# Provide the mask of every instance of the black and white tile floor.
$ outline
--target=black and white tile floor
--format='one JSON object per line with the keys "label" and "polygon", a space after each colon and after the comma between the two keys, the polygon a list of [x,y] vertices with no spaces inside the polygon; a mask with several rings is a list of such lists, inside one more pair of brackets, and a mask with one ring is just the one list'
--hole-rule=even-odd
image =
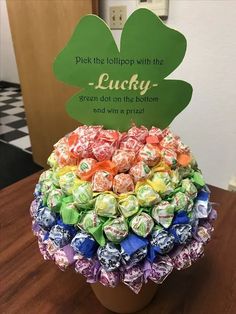
{"label": "black and white tile floor", "polygon": [[10,87],[0,86],[0,141],[7,143],[20,148],[25,151],[31,153],[31,146],[27,124],[25,116],[25,112],[22,97],[21,91],[19,87]]}

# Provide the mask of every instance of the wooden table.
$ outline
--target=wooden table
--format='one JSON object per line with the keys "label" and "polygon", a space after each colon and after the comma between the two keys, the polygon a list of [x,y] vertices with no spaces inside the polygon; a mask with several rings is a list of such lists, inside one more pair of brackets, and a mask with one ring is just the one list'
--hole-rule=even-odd
{"label": "wooden table", "polygon": [[[75,274],[73,270],[62,272],[51,262],[45,262],[39,253],[36,240],[31,231],[31,219],[29,213],[29,206],[33,198],[32,193],[39,174],[35,174],[10,186],[0,192],[1,232],[1,279],[0,294],[1,313],[30,313],[49,314],[60,313],[99,314],[111,313],[99,304],[94,296],[90,287],[81,276]],[[154,314],[176,314],[180,313],[193,314],[211,314],[236,313],[236,272],[236,193],[226,191],[212,186],[212,201],[219,202],[218,219],[215,224],[215,230],[212,241],[206,246],[205,257],[186,270],[176,272],[170,275],[164,283],[159,288],[155,297],[150,305],[139,313]]]}

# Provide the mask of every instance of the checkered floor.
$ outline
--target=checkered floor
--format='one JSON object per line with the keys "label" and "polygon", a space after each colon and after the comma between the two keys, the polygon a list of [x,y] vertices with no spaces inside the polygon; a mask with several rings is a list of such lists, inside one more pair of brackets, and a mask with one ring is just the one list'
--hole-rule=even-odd
{"label": "checkered floor", "polygon": [[13,145],[20,148],[25,151],[31,153],[31,146],[27,124],[25,116],[25,112],[21,93],[20,89],[16,87],[0,87],[0,141]]}

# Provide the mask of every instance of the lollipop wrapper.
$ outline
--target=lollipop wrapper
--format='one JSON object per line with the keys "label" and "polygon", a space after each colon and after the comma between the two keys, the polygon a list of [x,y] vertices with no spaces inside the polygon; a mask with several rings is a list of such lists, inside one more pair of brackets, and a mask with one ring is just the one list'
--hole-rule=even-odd
{"label": "lollipop wrapper", "polygon": [[75,261],[74,260],[74,255],[75,253],[73,249],[70,245],[67,245],[62,248],[56,251],[56,252],[54,255],[55,262],[61,270],[65,270],[68,266],[72,265]]}
{"label": "lollipop wrapper", "polygon": [[113,288],[117,286],[120,280],[120,276],[118,271],[108,271],[101,267],[100,271],[99,282],[105,286],[108,287]]}
{"label": "lollipop wrapper", "polygon": [[119,201],[118,206],[119,209],[122,214],[125,218],[127,218],[137,213],[139,209],[139,205],[138,200],[134,195],[125,195],[127,196],[122,196]]}
{"label": "lollipop wrapper", "polygon": [[149,251],[148,258],[151,262],[153,262],[157,256],[157,254],[166,254],[171,251],[174,246],[174,242],[175,240],[173,235],[169,233],[165,230],[163,228],[159,228],[158,230],[153,231],[151,235]]}
{"label": "lollipop wrapper", "polygon": [[131,268],[125,269],[122,280],[124,284],[128,286],[135,294],[138,294],[140,291],[142,287],[144,280],[143,273],[142,269],[138,266],[134,266]]}
{"label": "lollipop wrapper", "polygon": [[34,220],[32,220],[32,230],[34,235],[37,236],[38,236],[39,232],[41,229],[38,223]]}
{"label": "lollipop wrapper", "polygon": [[42,207],[40,208],[39,208],[36,214],[35,220],[43,229],[48,230],[55,224],[56,224],[56,214],[53,212],[47,207]]}
{"label": "lollipop wrapper", "polygon": [[187,195],[182,192],[177,192],[174,196],[172,201],[172,205],[175,207],[175,211],[177,211],[187,209],[187,207],[189,203],[189,197]]}
{"label": "lollipop wrapper", "polygon": [[41,195],[41,184],[39,183],[37,183],[35,187],[34,193],[33,193],[35,198],[36,198]]}
{"label": "lollipop wrapper", "polygon": [[105,270],[109,271],[113,271],[120,267],[121,257],[120,251],[115,247],[115,245],[109,242],[103,247],[99,247],[97,254],[98,256],[99,261]]}
{"label": "lollipop wrapper", "polygon": [[44,259],[45,260],[50,260],[52,258],[50,254],[49,256],[47,249],[47,245],[39,240],[38,241],[38,245],[40,252]]}
{"label": "lollipop wrapper", "polygon": [[128,227],[127,222],[126,222],[124,217],[122,216],[120,217],[119,217],[110,221],[110,222],[105,225],[103,229],[107,239],[114,243],[118,243],[124,239],[128,234]]}
{"label": "lollipop wrapper", "polygon": [[119,148],[122,150],[131,150],[135,152],[136,153],[142,148],[144,144],[140,142],[135,138],[131,136],[125,136],[125,137],[121,139],[120,146]]}
{"label": "lollipop wrapper", "polygon": [[194,239],[195,239],[199,242],[201,242],[205,244],[206,243],[211,239],[211,234],[212,230],[211,226],[210,228],[207,228],[203,226],[199,226],[196,231],[193,235]]}
{"label": "lollipop wrapper", "polygon": [[115,217],[117,212],[117,202],[115,197],[111,194],[107,194],[100,194],[97,198],[95,204],[95,209],[96,213],[100,216],[107,217]]}
{"label": "lollipop wrapper", "polygon": [[154,282],[158,284],[162,284],[163,282],[173,270],[173,264],[170,258],[166,256],[167,257],[163,257],[156,262],[151,264],[151,270],[149,275],[148,278]]}
{"label": "lollipop wrapper", "polygon": [[158,203],[162,200],[161,199],[159,195],[150,185],[146,184],[137,184],[136,187],[136,192],[137,198],[139,202],[140,206],[147,207],[149,207]]}
{"label": "lollipop wrapper", "polygon": [[174,206],[170,204],[170,203],[166,201],[162,201],[157,205],[154,206],[152,210],[152,216],[155,221],[163,226],[163,227],[167,228],[171,225],[173,217],[174,217]]}
{"label": "lollipop wrapper", "polygon": [[102,161],[111,159],[112,156],[119,144],[120,133],[118,131],[112,130],[101,130],[98,135],[95,142],[94,143],[92,149],[92,151],[95,157],[98,161]]}
{"label": "lollipop wrapper", "polygon": [[73,189],[72,193],[75,203],[79,208],[84,209],[90,209],[92,208],[94,204],[93,199],[93,194],[92,187],[90,182],[83,182],[74,189]]}
{"label": "lollipop wrapper", "polygon": [[145,144],[139,151],[138,156],[138,160],[142,160],[144,162],[149,166],[154,166],[159,162],[161,158],[159,150],[156,146],[154,146],[151,144]]}
{"label": "lollipop wrapper", "polygon": [[132,255],[128,255],[122,248],[121,252],[122,258],[122,262],[126,267],[127,269],[131,267],[132,267],[140,262],[146,257],[148,250],[147,246],[143,246],[145,247],[140,248],[133,253]]}
{"label": "lollipop wrapper", "polygon": [[88,258],[92,258],[96,253],[98,246],[95,240],[90,236],[84,232],[80,232],[75,235],[71,242],[71,245],[75,252],[76,252]]}
{"label": "lollipop wrapper", "polygon": [[182,180],[182,188],[187,195],[192,199],[196,198],[198,192],[196,187],[195,186],[191,181],[191,180],[187,178]]}
{"label": "lollipop wrapper", "polygon": [[113,180],[113,191],[117,194],[125,193],[129,192],[133,192],[134,190],[134,184],[132,178],[129,174],[125,174],[123,173],[115,176]]}
{"label": "lollipop wrapper", "polygon": [[[162,140],[164,135],[163,134],[164,129],[163,132],[161,129],[154,127],[152,127],[149,131],[148,136],[152,138],[152,142],[157,143],[158,143]],[[146,140],[147,142],[147,137]]]}
{"label": "lollipop wrapper", "polygon": [[98,162],[93,158],[84,158],[86,159],[82,159],[79,164],[77,168],[76,173],[79,177],[83,178],[84,175],[87,175],[96,164]]}
{"label": "lollipop wrapper", "polygon": [[128,137],[131,137],[137,139],[137,141],[144,144],[146,141],[146,139],[149,134],[148,130],[147,128],[143,126],[139,127],[134,126],[132,127],[128,130],[127,136],[128,134]]}
{"label": "lollipop wrapper", "polygon": [[127,172],[131,167],[135,159],[135,152],[131,150],[124,150],[118,149],[118,151],[117,149],[112,157],[112,162],[116,165],[118,173],[119,172]]}
{"label": "lollipop wrapper", "polygon": [[75,263],[75,271],[86,277],[87,279],[86,281],[89,283],[93,283],[97,282],[98,278],[98,275],[100,266],[97,260],[93,259],[88,259],[81,256],[77,256],[77,259]]}
{"label": "lollipop wrapper", "polygon": [[[41,183],[45,181],[50,180],[52,177],[53,171],[51,170],[47,170],[45,171],[40,175],[39,179],[39,183]],[[39,188],[37,183],[36,187]]]}
{"label": "lollipop wrapper", "polygon": [[133,232],[137,234],[137,235],[145,238],[146,237],[149,235],[154,225],[154,222],[151,217],[147,214],[143,212],[143,213],[140,214],[132,218],[131,222],[130,223],[130,227],[132,228]]}
{"label": "lollipop wrapper", "polygon": [[36,198],[35,198],[32,202],[30,206],[30,214],[32,218],[35,218],[37,216],[37,212],[40,207],[43,207],[43,201],[41,197],[40,196]]}
{"label": "lollipop wrapper", "polygon": [[207,218],[209,214],[211,207],[210,209],[209,202],[209,193],[203,190],[199,192],[196,200],[194,206],[194,211],[196,215],[196,217],[201,219],[202,218]]}
{"label": "lollipop wrapper", "polygon": [[169,131],[167,135],[163,137],[163,138],[160,143],[160,146],[166,148],[168,148],[174,151],[176,151],[178,147],[178,137],[175,136]]}
{"label": "lollipop wrapper", "polygon": [[135,165],[130,168],[129,174],[132,176],[135,183],[141,180],[143,180],[147,178],[151,171],[147,164],[146,165],[143,161],[139,161],[139,162],[135,164]]}
{"label": "lollipop wrapper", "polygon": [[199,242],[195,240],[193,240],[188,244],[187,248],[190,254],[191,260],[194,262],[198,260],[199,258],[203,257],[204,253],[204,246],[202,242]]}
{"label": "lollipop wrapper", "polygon": [[54,189],[49,192],[47,200],[47,206],[53,210],[53,211],[58,212],[60,211],[61,203],[62,205],[62,200],[64,195],[62,191],[59,189]]}
{"label": "lollipop wrapper", "polygon": [[161,156],[163,161],[168,165],[174,168],[175,168],[175,167],[177,163],[177,154],[174,150],[167,148],[165,148],[161,150]]}
{"label": "lollipop wrapper", "polygon": [[67,195],[71,195],[73,190],[79,183],[79,181],[74,171],[71,171],[64,174],[59,177],[59,184],[63,192]]}
{"label": "lollipop wrapper", "polygon": [[[172,223],[173,225],[178,224],[188,224],[190,223],[190,219],[189,216],[188,216],[186,211],[180,211],[176,213],[173,220],[172,219]],[[195,218],[196,220],[196,215]]]}
{"label": "lollipop wrapper", "polygon": [[93,191],[101,192],[106,191],[112,190],[111,189],[112,187],[113,177],[109,172],[102,170],[100,170],[95,173],[92,179],[92,187]]}
{"label": "lollipop wrapper", "polygon": [[140,249],[144,247],[148,244],[148,240],[135,234],[129,233],[129,234],[120,244],[125,253],[129,255],[129,256],[133,254]]}
{"label": "lollipop wrapper", "polygon": [[191,260],[190,252],[189,252],[188,248],[184,247],[184,248],[178,250],[177,254],[175,254],[172,258],[172,262],[174,266],[175,269],[179,270],[184,269],[190,267],[192,263]]}
{"label": "lollipop wrapper", "polygon": [[81,218],[80,222],[78,224],[81,228],[87,232],[89,232],[90,229],[99,226],[102,222],[102,220],[97,214],[94,210],[89,210],[91,211],[86,212]]}
{"label": "lollipop wrapper", "polygon": [[60,248],[65,246],[70,243],[71,237],[70,232],[62,227],[63,226],[58,225],[54,225],[51,229],[49,233],[49,239],[53,242],[54,242],[56,246]]}
{"label": "lollipop wrapper", "polygon": [[192,227],[192,226],[188,224],[176,224],[171,227],[169,231],[174,236],[175,240],[175,242],[180,244],[184,244],[191,238],[192,234],[191,235]]}
{"label": "lollipop wrapper", "polygon": [[47,252],[50,257],[50,258],[54,260],[54,255],[57,251],[58,249],[59,251],[59,247],[50,239],[49,238],[46,242],[46,248]]}
{"label": "lollipop wrapper", "polygon": [[63,222],[66,224],[72,225],[77,224],[80,215],[79,214],[75,205],[72,197],[70,196],[67,197],[62,200],[62,205],[60,209],[60,212]]}

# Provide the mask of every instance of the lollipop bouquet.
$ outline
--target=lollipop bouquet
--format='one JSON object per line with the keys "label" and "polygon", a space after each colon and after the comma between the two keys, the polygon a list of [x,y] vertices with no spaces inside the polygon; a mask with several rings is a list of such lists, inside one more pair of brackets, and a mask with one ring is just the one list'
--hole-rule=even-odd
{"label": "lollipop bouquet", "polygon": [[[56,58],[53,67],[56,77],[65,83],[83,88],[70,98],[67,104],[68,114],[82,123],[78,128],[58,141],[48,160],[50,168],[41,174],[34,193],[35,197],[30,210],[33,222],[33,232],[37,236],[40,252],[46,260],[53,260],[62,270],[73,267],[77,273],[82,274],[92,286],[101,303],[113,310],[120,312],[139,310],[152,299],[153,293],[143,292],[142,286],[149,287],[156,284],[161,284],[174,269],[180,270],[188,267],[203,255],[204,246],[210,239],[216,213],[209,200],[210,194],[197,163],[188,147],[182,143],[179,137],[171,133],[168,125],[188,104],[192,95],[192,88],[190,84],[181,80],[164,79],[182,62],[186,49],[186,39],[182,34],[168,27],[153,13],[145,9],[141,9],[134,12],[128,19],[122,33],[119,51],[109,28],[102,20],[95,16],[89,15],[82,18],[69,42]],[[106,297],[105,293],[113,291],[104,287],[115,288],[113,296]],[[125,298],[127,307],[119,308]],[[111,300],[110,304],[105,300]]]}
{"label": "lollipop bouquet", "polygon": [[30,210],[33,221],[33,232],[37,236],[39,248],[44,259],[53,261],[63,270],[72,267],[79,273],[86,277],[89,283],[99,282],[107,287],[116,287],[120,281],[137,294],[145,283],[150,280],[160,285],[174,269],[180,270],[188,267],[203,255],[205,245],[210,239],[213,228],[212,223],[217,214],[209,201],[210,193],[195,160],[188,147],[183,144],[178,136],[173,135],[169,129],[160,130],[154,126],[150,129],[134,126],[124,133],[113,130],[107,130],[100,126],[87,126],[83,125],[58,141],[48,160],[50,169],[42,173],[36,186]]}

